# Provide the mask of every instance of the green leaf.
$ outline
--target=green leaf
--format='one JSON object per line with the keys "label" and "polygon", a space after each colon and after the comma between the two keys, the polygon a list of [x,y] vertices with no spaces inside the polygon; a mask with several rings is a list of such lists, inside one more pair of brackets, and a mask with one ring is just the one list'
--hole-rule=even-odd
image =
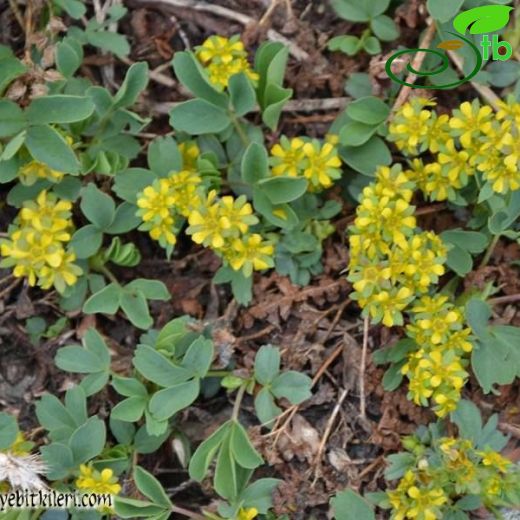
{"label": "green leaf", "polygon": [[386,120],[390,113],[390,108],[380,99],[372,96],[368,96],[357,100],[350,103],[346,109],[346,114],[353,120],[369,125],[378,125]]}
{"label": "green leaf", "polygon": [[166,350],[174,352],[176,344],[188,333],[187,325],[191,319],[187,315],[170,321],[162,328],[157,337],[155,345],[158,350]]}
{"label": "green leaf", "polygon": [[130,322],[135,326],[144,330],[150,328],[153,324],[153,320],[150,314],[147,300],[144,294],[139,290],[132,289],[130,291],[125,288],[122,289],[120,299],[120,305]]}
{"label": "green leaf", "polygon": [[376,37],[383,41],[392,41],[398,38],[399,34],[399,30],[396,25],[394,21],[389,17],[385,15],[380,15],[375,18],[371,20],[371,28],[374,33]]}
{"label": "green leaf", "polygon": [[136,204],[136,195],[146,187],[152,184],[157,177],[157,175],[149,170],[141,168],[131,168],[116,174],[113,190],[119,197],[133,204]]}
{"label": "green leaf", "polygon": [[65,173],[76,174],[80,172],[80,164],[76,156],[64,137],[51,127],[46,125],[28,127],[26,140],[25,144],[30,153],[35,160],[46,164],[51,168]]}
{"label": "green leaf", "polygon": [[102,245],[103,235],[102,231],[92,224],[89,224],[78,229],[73,235],[70,244],[78,259],[86,259],[96,254]]}
{"label": "green leaf", "polygon": [[332,38],[328,43],[328,49],[332,51],[340,51],[350,56],[353,56],[359,52],[361,48],[361,41],[358,37],[350,35],[343,35]]}
{"label": "green leaf", "polygon": [[125,286],[125,290],[138,291],[142,293],[147,300],[158,300],[167,301],[172,297],[163,282],[156,280],[143,279],[139,278],[134,280]]}
{"label": "green leaf", "polygon": [[140,62],[132,64],[127,72],[124,80],[119,90],[114,97],[113,104],[113,109],[130,107],[135,104],[141,92],[145,90],[149,80],[148,69],[148,64],[145,62]]}
{"label": "green leaf", "polygon": [[20,149],[23,144],[24,144],[26,136],[26,131],[22,131],[8,142],[0,156],[0,161],[8,161],[14,157]]}
{"label": "green leaf", "polygon": [[264,179],[259,181],[258,185],[262,192],[267,196],[271,203],[276,204],[281,204],[291,202],[299,198],[306,193],[308,186],[308,182],[305,178],[287,177],[280,176]]}
{"label": "green leaf", "polygon": [[392,157],[389,148],[379,136],[374,136],[360,146],[345,146],[340,148],[339,152],[342,159],[345,163],[356,171],[368,176],[373,177],[376,171],[379,166],[389,166],[392,162]]}
{"label": "green leaf", "polygon": [[103,230],[109,227],[115,219],[115,202],[110,196],[98,189],[94,183],[90,183],[83,190],[82,198],[80,206],[83,213],[89,221],[100,229]]}
{"label": "green leaf", "polygon": [[381,45],[378,39],[372,36],[368,36],[363,42],[363,46],[364,48],[369,54],[374,55],[380,54],[382,51]]}
{"label": "green leaf", "polygon": [[112,315],[116,313],[120,305],[121,293],[121,287],[115,283],[111,283],[88,298],[83,307],[83,312],[89,314],[102,313]]}
{"label": "green leaf", "polygon": [[[461,13],[454,19],[453,24],[456,31],[464,35],[469,27],[470,29],[470,34],[478,34],[491,33],[499,30],[505,27],[509,22],[510,14],[513,9],[512,7],[503,5],[489,5],[475,8],[469,10]],[[448,21],[461,7],[463,0],[455,0],[452,2],[437,2],[434,0],[428,0],[428,9],[432,15],[442,21]],[[435,15],[432,10],[437,12],[438,16]]]}
{"label": "green leaf", "polygon": [[234,421],[231,430],[230,447],[233,457],[241,467],[251,469],[255,469],[263,463],[263,459],[250,442],[247,432],[239,422]]}
{"label": "green leaf", "polygon": [[208,134],[221,132],[229,126],[230,122],[229,116],[225,110],[202,99],[194,99],[181,103],[174,107],[170,113],[170,124],[178,131],[182,131],[192,135]]}
{"label": "green leaf", "polygon": [[200,379],[195,379],[190,381],[166,388],[155,393],[150,400],[148,408],[153,417],[160,421],[168,419],[176,413],[189,406],[197,399],[200,391]]}
{"label": "green leaf", "polygon": [[110,367],[110,363],[111,359],[109,350],[103,338],[97,331],[95,328],[89,328],[86,332],[83,341],[84,346],[88,351],[94,353],[103,365],[103,369],[108,370]]}
{"label": "green leaf", "polygon": [[353,147],[358,147],[366,143],[374,134],[377,130],[377,126],[369,125],[356,121],[350,121],[344,125],[340,132],[339,139],[341,144]]}
{"label": "green leaf", "polygon": [[19,168],[19,160],[15,157],[7,161],[0,161],[0,183],[6,183],[11,181],[17,177]]}
{"label": "green leaf", "polygon": [[128,519],[156,517],[164,512],[164,506],[153,504],[150,502],[116,496],[114,502],[114,510],[118,517]]}
{"label": "green leaf", "polygon": [[210,340],[199,336],[189,347],[183,359],[181,366],[190,371],[193,375],[201,378],[205,377],[212,363],[214,355],[214,351],[213,342]]}
{"label": "green leaf", "polygon": [[256,94],[251,82],[244,73],[234,75],[230,78],[228,88],[230,95],[231,103],[237,116],[242,116],[254,109],[256,102]]}
{"label": "green leaf", "polygon": [[[255,189],[253,192],[253,204],[255,209],[271,223],[286,230],[291,230],[295,228],[299,221],[296,214],[289,204],[276,205],[272,204],[266,194],[261,189]],[[281,218],[278,214],[274,214],[280,210],[285,214],[285,218]]]}
{"label": "green leaf", "polygon": [[457,426],[459,430],[459,436],[465,439],[472,440],[475,444],[478,440],[482,429],[482,420],[479,409],[473,402],[466,400],[461,400],[458,404],[457,409],[451,413],[451,419]]}
{"label": "green leaf", "polygon": [[307,375],[293,371],[286,371],[275,377],[271,384],[272,393],[278,398],[285,397],[293,404],[299,404],[312,396],[310,388],[311,390],[312,381]]}
{"label": "green leaf", "polygon": [[112,409],[111,416],[115,419],[127,422],[135,422],[141,419],[145,409],[147,402],[146,398],[139,396],[132,396],[120,402]]}
{"label": "green leaf", "polygon": [[401,373],[401,369],[405,362],[403,362],[396,364],[392,365],[385,373],[382,381],[384,389],[387,391],[393,391],[397,389],[400,385],[403,378],[403,374]]}
{"label": "green leaf", "polygon": [[235,463],[233,459],[230,447],[230,442],[229,437],[224,440],[219,452],[215,469],[214,486],[215,489],[218,494],[229,501],[233,501],[236,497],[238,493],[238,487],[236,467]]}
{"label": "green leaf", "polygon": [[109,227],[104,230],[107,234],[124,234],[136,228],[141,223],[141,219],[136,215],[137,207],[134,205],[127,202],[122,202],[116,209],[113,221]]}
{"label": "green leaf", "polygon": [[[105,51],[116,55],[121,58],[126,57],[130,51],[130,46],[125,36],[114,32],[104,31],[89,30],[85,32],[86,38],[88,43]],[[128,103],[128,106],[134,103]]]}
{"label": "green leaf", "polygon": [[473,260],[471,255],[465,250],[458,246],[452,246],[447,255],[446,265],[451,269],[458,275],[462,277],[471,272],[473,268]]}
{"label": "green leaf", "polygon": [[268,159],[267,151],[263,145],[255,142],[252,142],[247,148],[242,158],[241,165],[241,176],[244,182],[250,184],[254,184],[267,177],[269,172]]}
{"label": "green leaf", "polygon": [[146,388],[141,382],[134,378],[130,378],[113,375],[112,378],[112,385],[120,395],[131,397],[135,396],[144,397],[148,395]]}
{"label": "green leaf", "polygon": [[68,372],[89,374],[102,371],[106,368],[102,361],[93,353],[80,346],[67,346],[59,349],[55,357],[55,364],[61,369]]}
{"label": "green leaf", "polygon": [[19,431],[17,423],[14,417],[9,414],[0,411],[0,450],[6,450],[10,448],[16,440],[17,435]]}
{"label": "green leaf", "polygon": [[61,402],[61,401],[51,394],[45,394],[36,404],[36,416],[41,426],[50,431],[61,430],[69,430],[71,434],[77,426],[76,422],[69,412]]}
{"label": "green leaf", "polygon": [[136,350],[133,360],[133,365],[146,379],[163,387],[169,387],[188,380],[192,376],[191,372],[181,367],[174,365],[167,357],[148,346],[144,345],[139,345]]}
{"label": "green leaf", "polygon": [[[447,22],[456,15],[462,6],[464,0],[452,0],[448,1],[442,0],[427,0],[427,8],[431,16],[442,23]],[[464,35],[467,24],[461,32],[458,27],[460,27],[461,20],[459,15],[454,21],[454,26],[456,30]],[[493,31],[485,31],[489,33]],[[469,13],[467,12],[462,14]]]}
{"label": "green leaf", "polygon": [[46,477],[53,480],[58,480],[67,477],[75,465],[72,452],[68,446],[61,443],[53,442],[52,444],[43,446],[40,449],[42,456],[42,458],[48,469],[46,473]]}
{"label": "green leaf", "polygon": [[152,453],[158,450],[159,448],[169,436],[170,433],[168,429],[163,433],[159,435],[155,436],[150,436],[146,430],[146,426],[143,425],[137,432],[135,436],[134,443],[135,448],[138,453],[145,454]]}
{"label": "green leaf", "polygon": [[255,508],[262,514],[266,514],[272,506],[272,497],[274,490],[282,481],[278,479],[270,478],[263,478],[258,480],[257,480],[251,484],[241,493],[240,498],[245,508]]}
{"label": "green leaf", "polygon": [[268,388],[262,388],[257,394],[254,401],[255,407],[255,411],[260,422],[264,426],[271,427],[274,418],[276,418],[282,411],[275,403],[272,395]]}
{"label": "green leaf", "polygon": [[178,148],[177,142],[170,136],[161,136],[156,138],[149,144],[147,157],[150,169],[160,177],[167,177],[174,171],[178,171],[182,170],[182,158]]}
{"label": "green leaf", "polygon": [[270,345],[263,345],[256,355],[255,359],[254,370],[255,378],[260,384],[265,385],[270,384],[280,371],[280,352],[278,348]]}
{"label": "green leaf", "polygon": [[65,11],[68,15],[75,19],[79,19],[86,14],[86,7],[82,0],[53,0],[54,4],[55,4]]}
{"label": "green leaf", "polygon": [[68,444],[73,454],[75,464],[78,465],[88,461],[97,456],[101,453],[105,445],[106,439],[106,432],[105,423],[97,417],[91,417],[87,422],[74,431],[69,440]]}
{"label": "green leaf", "polygon": [[340,17],[352,22],[368,22],[370,19],[370,15],[367,7],[367,3],[360,2],[357,0],[331,0],[332,7]]}
{"label": "green leaf", "polygon": [[191,478],[199,482],[203,480],[215,455],[221,444],[229,432],[232,426],[232,421],[227,421],[220,426],[217,430],[201,443],[191,458],[189,465],[189,474]]}
{"label": "green leaf", "polygon": [[78,45],[74,45],[72,38],[65,38],[64,40],[56,44],[56,54],[55,58],[57,67],[60,73],[66,77],[71,78],[81,65],[83,58],[82,46]]}
{"label": "green leaf", "polygon": [[221,108],[226,109],[228,105],[228,98],[224,93],[217,91],[209,81],[205,72],[199,62],[191,52],[175,52],[172,63],[176,76],[183,85],[194,94],[194,96]]}
{"label": "green leaf", "polygon": [[91,99],[87,97],[68,95],[51,95],[34,98],[29,106],[26,110],[26,115],[29,123],[35,125],[41,125],[51,123],[57,123],[62,124],[83,121],[93,114],[95,108]]}
{"label": "green leaf", "polygon": [[509,349],[500,342],[492,338],[476,342],[473,349],[471,359],[471,365],[478,381],[485,393],[491,392],[495,384],[502,385],[511,384],[516,376],[517,367],[509,357],[511,353]]}
{"label": "green leaf", "polygon": [[376,517],[372,508],[365,500],[351,489],[347,489],[336,494],[336,496],[331,499],[331,505],[334,512],[334,518],[337,520],[375,520]]}
{"label": "green leaf", "polygon": [[[0,99],[0,138],[7,137],[18,134],[20,131],[24,130],[27,124],[25,119],[25,115],[21,108],[17,104],[10,100],[6,99]],[[0,59],[0,69],[2,62]]]}
{"label": "green leaf", "polygon": [[289,52],[288,48],[280,42],[264,42],[259,48],[255,55],[255,69],[259,74],[260,78],[258,84],[257,93],[259,104],[263,110],[270,104],[268,99],[266,98],[268,85],[272,85],[281,87],[284,79]]}
{"label": "green leaf", "polygon": [[274,84],[268,84],[266,88],[264,97],[265,107],[262,113],[262,120],[267,127],[272,131],[276,130],[277,125],[282,112],[282,110],[287,101],[292,97],[293,90],[289,88],[284,88]]}
{"label": "green leaf", "polygon": [[487,328],[488,322],[491,316],[491,308],[487,303],[480,299],[472,297],[466,305],[465,310],[465,316],[468,323],[476,335],[481,338],[488,338]]}
{"label": "green leaf", "polygon": [[450,244],[456,245],[469,252],[475,254],[479,254],[485,250],[489,241],[486,235],[482,233],[471,231],[466,231],[459,229],[452,229],[441,233],[442,240]]}
{"label": "green leaf", "polygon": [[155,503],[165,507],[166,509],[171,508],[172,504],[169,498],[165,492],[160,482],[150,473],[139,466],[136,466],[134,470],[134,481],[139,491],[145,496]]}
{"label": "green leaf", "polygon": [[0,57],[0,95],[4,93],[5,89],[9,86],[12,81],[26,72],[26,66],[14,56],[10,48],[7,53]]}

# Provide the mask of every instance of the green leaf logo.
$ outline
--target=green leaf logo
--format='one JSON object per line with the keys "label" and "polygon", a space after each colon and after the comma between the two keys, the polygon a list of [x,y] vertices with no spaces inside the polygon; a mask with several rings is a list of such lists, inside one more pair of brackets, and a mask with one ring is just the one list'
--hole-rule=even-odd
{"label": "green leaf logo", "polygon": [[470,34],[482,34],[496,31],[504,27],[508,24],[512,7],[501,5],[491,5],[487,6],[483,6],[471,9],[460,14],[454,19],[453,24],[455,30],[461,34],[465,34],[467,29],[470,28]]}

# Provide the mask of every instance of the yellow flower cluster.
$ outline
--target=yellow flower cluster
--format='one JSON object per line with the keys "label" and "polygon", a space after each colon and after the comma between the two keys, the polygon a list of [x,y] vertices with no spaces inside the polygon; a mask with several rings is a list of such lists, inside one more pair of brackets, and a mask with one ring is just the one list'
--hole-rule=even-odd
{"label": "yellow flower cluster", "polygon": [[439,237],[432,232],[417,232],[414,208],[410,203],[413,192],[414,184],[409,181],[398,164],[390,168],[381,166],[376,173],[376,182],[366,187],[363,191],[354,224],[350,229],[350,251],[349,278],[355,290],[351,297],[359,301],[365,316],[369,315],[376,323],[382,321],[386,326],[403,325],[403,317],[402,313],[416,297],[426,293],[431,285],[436,283],[444,271],[443,265],[446,258],[446,250]]}
{"label": "yellow flower cluster", "polygon": [[81,464],[79,471],[79,475],[76,481],[76,485],[77,489],[85,491],[89,493],[106,494],[118,495],[121,490],[121,486],[118,482],[117,478],[113,475],[113,470],[106,468],[101,471],[97,471],[90,465]]}
{"label": "yellow flower cluster", "polygon": [[35,201],[24,202],[23,206],[9,230],[9,238],[4,240],[0,241],[0,253],[4,258],[0,263],[1,267],[14,267],[13,271],[14,277],[27,277],[30,286],[38,284],[42,289],[48,289],[53,286],[60,292],[75,284],[78,276],[82,274],[81,268],[74,263],[76,256],[72,249],[67,246],[71,238],[71,232],[73,228],[71,217],[72,202],[57,199],[55,195],[44,190],[40,193]]}
{"label": "yellow flower cluster", "polygon": [[[407,471],[398,484],[397,488],[387,493],[392,509],[392,520],[414,519],[421,520],[435,520],[444,518],[448,510],[464,495],[479,495],[484,505],[491,509],[510,503],[508,495],[520,489],[519,471],[511,461],[491,449],[477,450],[471,440],[442,437],[435,442],[431,451],[417,458],[416,467]],[[417,443],[410,437],[411,442]]]}
{"label": "yellow flower cluster", "polygon": [[27,186],[31,186],[40,180],[47,180],[51,182],[56,183],[62,180],[65,174],[62,172],[54,170],[44,164],[34,160],[32,160],[23,165],[19,170],[18,175],[21,183]]}
{"label": "yellow flower cluster", "polygon": [[448,500],[442,488],[438,487],[434,484],[424,485],[418,476],[413,471],[409,470],[400,481],[398,487],[394,490],[388,492],[389,500],[393,509],[392,516],[392,520],[403,520],[407,519],[426,520],[436,520],[442,518],[442,507]]}
{"label": "yellow flower cluster", "polygon": [[331,187],[334,181],[341,177],[341,162],[335,144],[329,140],[321,144],[319,140],[299,137],[289,139],[282,135],[279,142],[272,147],[270,160],[272,175],[277,176],[302,177],[308,179],[311,191],[319,191]]}
{"label": "yellow flower cluster", "polygon": [[235,197],[228,195],[219,197],[216,190],[211,190],[208,194],[206,185],[196,169],[196,164],[200,151],[195,142],[188,142],[178,145],[183,158],[183,171],[173,172],[166,178],[157,179],[137,195],[138,214],[143,222],[139,229],[148,231],[152,239],[158,241],[161,246],[171,251],[177,240],[176,236],[186,219],[189,225],[186,231],[195,243],[212,248],[234,271],[242,271],[246,277],[251,276],[253,270],[263,270],[273,266],[274,246],[259,234],[250,232],[250,227],[257,224],[258,220],[245,196]]}
{"label": "yellow flower cluster", "polygon": [[[420,98],[414,98],[398,111],[389,126],[389,140],[394,142],[398,148],[411,158],[410,168],[406,173],[409,179],[413,180],[428,198],[433,201],[454,200],[456,196],[456,190],[466,187],[471,176],[477,176],[477,182],[489,184],[492,191],[503,194],[520,188],[520,105],[512,99],[507,102],[501,102],[500,111],[494,116],[491,106],[481,106],[478,100],[471,102],[464,102],[450,115],[438,115],[431,109],[436,105],[433,101]],[[416,157],[426,151],[431,153],[433,160],[427,163]]]}
{"label": "yellow flower cluster", "polygon": [[236,271],[242,271],[246,277],[251,276],[253,270],[263,270],[273,266],[274,246],[268,241],[264,241],[261,235],[254,233],[249,233],[249,227],[258,223],[258,219],[253,213],[253,209],[244,195],[237,198],[230,196],[218,197],[216,191],[212,190],[196,209],[189,214],[188,221],[189,225],[187,232],[195,243],[210,247],[218,254]]}
{"label": "yellow flower cluster", "polygon": [[138,214],[144,222],[138,229],[148,231],[152,239],[158,241],[163,248],[172,248],[176,243],[176,234],[180,227],[180,219],[189,215],[193,209],[200,204],[198,189],[201,185],[202,179],[196,172],[188,170],[173,172],[166,178],[157,179],[137,195]]}
{"label": "yellow flower cluster", "polygon": [[247,59],[247,53],[238,35],[233,36],[229,39],[218,35],[213,35],[204,41],[203,44],[196,49],[196,57],[204,67],[208,75],[209,81],[215,86],[220,89],[224,89],[228,86],[229,80],[233,75],[240,73],[245,73],[247,77],[253,81],[259,80],[259,75],[253,71]]}
{"label": "yellow flower cluster", "polygon": [[462,310],[456,307],[444,295],[436,295],[432,297],[423,296],[411,310],[411,322],[407,327],[407,334],[421,348],[409,356],[408,361],[401,370],[409,380],[409,397],[417,404],[426,406],[430,397],[435,404],[433,411],[442,418],[455,409],[460,398],[462,389],[469,375],[464,368],[468,365],[467,356],[472,350],[472,343],[468,340],[472,330],[464,326],[464,316]]}

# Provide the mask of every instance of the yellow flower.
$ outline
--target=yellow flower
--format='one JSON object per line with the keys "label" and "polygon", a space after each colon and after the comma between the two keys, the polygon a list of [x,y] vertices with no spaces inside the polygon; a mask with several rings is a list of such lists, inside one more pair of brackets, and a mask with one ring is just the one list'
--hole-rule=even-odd
{"label": "yellow flower", "polygon": [[449,116],[445,114],[438,116],[434,111],[429,121],[429,129],[426,140],[428,148],[431,153],[436,153],[439,151],[441,144],[442,144],[449,140],[450,136]]}
{"label": "yellow flower", "polygon": [[70,201],[58,200],[57,196],[44,190],[40,192],[35,201],[25,201],[23,207],[19,214],[19,218],[22,225],[31,227],[40,232],[48,232],[52,234],[54,239],[65,242],[70,240],[70,235],[71,221],[70,221],[72,205]]}
{"label": "yellow flower", "polygon": [[199,189],[202,183],[201,177],[194,170],[185,170],[178,172],[173,172],[168,179],[169,186],[175,211],[177,211],[183,216],[187,218],[191,212],[201,204],[201,199],[199,193]]}
{"label": "yellow flower", "polygon": [[280,143],[274,145],[271,150],[271,155],[270,162],[272,166],[272,171],[273,175],[278,176],[284,175],[292,177],[296,177],[303,173],[305,156],[303,151],[304,141],[300,138],[293,138],[289,140],[287,137],[283,136],[280,139]]}
{"label": "yellow flower", "polygon": [[425,110],[424,108],[436,105],[429,100],[422,98],[413,98],[411,101],[403,105],[396,113],[389,126],[389,140],[394,141],[399,149],[411,155],[416,155],[419,151],[423,151],[428,145],[432,114],[431,110]]}
{"label": "yellow flower", "polygon": [[154,181],[152,185],[148,186],[141,192],[137,196],[137,205],[139,209],[136,214],[143,220],[143,224],[138,229],[148,231],[152,239],[158,241],[161,246],[166,248],[174,246],[176,242],[175,229],[175,209],[174,205],[176,200],[171,184],[168,179],[161,178]]}
{"label": "yellow flower", "polygon": [[238,513],[236,520],[252,520],[258,516],[258,510],[255,508],[241,508]]}
{"label": "yellow flower", "polygon": [[490,182],[493,190],[497,193],[504,194],[510,191],[515,191],[520,189],[520,170],[506,166],[504,163],[483,172],[483,178]]}
{"label": "yellow flower", "polygon": [[76,481],[76,485],[77,489],[90,493],[105,494],[109,494],[116,495],[120,493],[121,487],[111,469],[106,468],[100,471],[95,470],[91,465],[87,465],[81,464],[79,471],[79,475]]}
{"label": "yellow flower", "polygon": [[305,158],[305,164],[303,172],[303,176],[309,180],[312,189],[316,191],[331,187],[334,180],[341,178],[341,161],[338,156],[337,149],[331,144],[326,142],[322,146],[316,139],[311,142],[308,142],[303,145],[303,151]]}
{"label": "yellow flower", "polygon": [[482,457],[482,465],[495,468],[502,473],[506,473],[508,469],[512,466],[512,461],[504,457],[497,452],[490,449],[486,449],[477,453]]}
{"label": "yellow flower", "polygon": [[223,196],[220,200],[220,214],[229,224],[228,230],[229,230],[228,236],[237,236],[246,233],[251,225],[254,225],[258,223],[258,219],[253,213],[253,209],[250,203],[248,203],[246,197],[242,195],[236,199],[231,196]]}
{"label": "yellow flower", "polygon": [[191,140],[180,143],[178,146],[178,148],[181,154],[183,166],[183,170],[196,171],[197,160],[200,155],[200,150],[196,142]]}
{"label": "yellow flower", "polygon": [[382,321],[385,326],[390,327],[394,325],[403,325],[403,318],[401,313],[413,299],[413,293],[409,288],[405,287],[398,288],[400,289],[395,288],[391,290],[383,290],[373,295],[367,299],[360,299],[361,305],[366,308],[375,323]]}
{"label": "yellow flower", "polygon": [[456,149],[454,141],[451,139],[445,143],[445,145],[441,147],[443,151],[438,156],[439,164],[443,167],[445,174],[449,180],[452,187],[459,189],[467,185],[469,176],[474,174],[474,170],[470,165],[470,156],[468,152],[464,150],[460,151]]}
{"label": "yellow flower", "polygon": [[453,111],[454,116],[450,119],[449,124],[455,135],[460,137],[460,141],[463,147],[467,149],[473,146],[475,137],[482,133],[486,133],[490,131],[492,126],[493,112],[492,107],[488,106],[480,107],[480,101],[476,100],[472,103],[464,102],[460,105],[460,109]]}
{"label": "yellow flower", "polygon": [[408,202],[410,202],[412,198],[414,185],[403,171],[401,165],[395,165],[390,168],[386,166],[380,166],[376,171],[376,181],[374,191],[377,196],[383,196],[393,198],[402,198]]}
{"label": "yellow flower", "polygon": [[73,263],[76,257],[73,251],[64,249],[71,237],[72,223],[70,219],[71,202],[61,201],[55,195],[42,191],[35,201],[25,201],[23,206],[10,229],[9,238],[0,242],[0,254],[5,258],[0,263],[4,267],[13,267],[13,276],[18,277],[26,277],[30,286],[39,285],[44,289],[49,289],[52,285],[61,293],[69,286],[74,285],[82,272],[81,268]]}
{"label": "yellow flower", "polygon": [[230,219],[222,212],[222,206],[217,198],[217,193],[215,189],[208,194],[207,198],[199,208],[191,213],[188,218],[189,226],[186,232],[191,235],[194,242],[205,246],[209,246],[217,250],[223,247],[232,225]]}
{"label": "yellow flower", "polygon": [[253,270],[262,270],[270,268],[274,265],[273,259],[274,249],[272,244],[267,241],[263,241],[262,236],[258,234],[254,234],[233,240],[230,249],[225,251],[225,256],[234,271],[242,270],[245,277],[251,276]]}
{"label": "yellow flower", "polygon": [[39,180],[44,179],[54,183],[56,183],[62,180],[65,174],[62,172],[52,169],[45,164],[34,160],[32,160],[22,166],[19,171],[18,175],[22,184],[29,186],[33,185]]}
{"label": "yellow flower", "polygon": [[204,66],[210,82],[219,89],[223,89],[227,87],[230,79],[233,75],[243,72],[251,81],[255,82],[259,79],[259,75],[251,69],[243,43],[239,40],[239,36],[234,36],[229,39],[218,35],[214,35],[207,39],[196,51],[196,55],[198,59]]}
{"label": "yellow flower", "polygon": [[216,61],[224,63],[230,63],[235,59],[245,55],[245,51],[243,43],[240,41],[238,36],[235,36],[230,39],[217,35],[213,35],[204,41],[202,45],[197,49],[196,54],[200,61],[205,64],[211,61]]}

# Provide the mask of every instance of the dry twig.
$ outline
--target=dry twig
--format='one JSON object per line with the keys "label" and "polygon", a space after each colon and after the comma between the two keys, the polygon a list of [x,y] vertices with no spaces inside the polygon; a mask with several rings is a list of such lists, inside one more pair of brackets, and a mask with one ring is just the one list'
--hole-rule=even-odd
{"label": "dry twig", "polygon": [[363,341],[361,362],[359,378],[360,406],[360,414],[363,419],[367,418],[366,417],[366,406],[365,383],[365,379],[366,363],[368,347],[369,325],[369,318],[368,316],[364,318],[363,337]]}

